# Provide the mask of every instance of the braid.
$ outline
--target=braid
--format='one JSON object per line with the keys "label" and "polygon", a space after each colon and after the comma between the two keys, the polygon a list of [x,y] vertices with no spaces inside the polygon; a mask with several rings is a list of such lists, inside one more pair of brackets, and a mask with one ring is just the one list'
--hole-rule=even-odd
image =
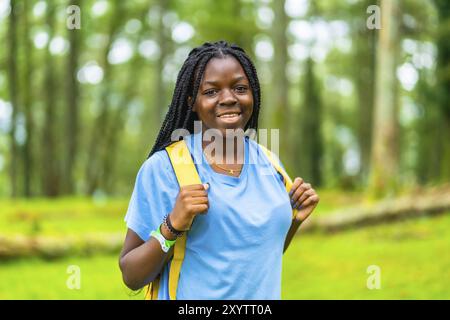
{"label": "braid", "polygon": [[[199,62],[197,67],[197,71],[195,75],[194,76],[195,81],[192,90],[192,99],[191,106],[189,106],[188,115],[188,116],[191,114],[192,110],[192,106],[194,105],[201,82],[203,73],[209,60],[213,57],[213,53],[209,53],[203,57]],[[188,117],[187,117],[183,127],[184,128],[188,129],[189,131],[193,131],[193,121],[189,121]]]}
{"label": "braid", "polygon": [[[252,62],[243,49],[234,44],[229,44],[224,40],[212,43],[208,41],[202,45],[191,50],[188,56],[178,74],[171,103],[160,130],[154,145],[148,157],[154,153],[163,149],[172,143],[171,135],[174,130],[181,128],[193,133],[194,124],[194,120],[198,120],[198,116],[192,110],[205,69],[210,59],[214,57],[223,58],[229,55],[234,57],[242,66],[249,81],[253,96],[254,102],[252,115],[245,127],[244,130],[251,129],[257,130],[260,105],[260,86],[256,70]],[[192,102],[188,105],[188,97],[192,97]]]}

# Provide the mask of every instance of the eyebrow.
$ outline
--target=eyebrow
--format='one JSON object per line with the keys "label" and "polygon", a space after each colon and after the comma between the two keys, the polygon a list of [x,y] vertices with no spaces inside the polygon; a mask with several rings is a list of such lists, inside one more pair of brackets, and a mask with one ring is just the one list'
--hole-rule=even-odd
{"label": "eyebrow", "polygon": [[[204,82],[205,86],[207,84],[215,86],[218,85],[219,81],[212,80],[214,81],[206,81]],[[234,78],[233,81],[236,82],[243,80],[245,80],[245,77],[243,76],[238,76]]]}

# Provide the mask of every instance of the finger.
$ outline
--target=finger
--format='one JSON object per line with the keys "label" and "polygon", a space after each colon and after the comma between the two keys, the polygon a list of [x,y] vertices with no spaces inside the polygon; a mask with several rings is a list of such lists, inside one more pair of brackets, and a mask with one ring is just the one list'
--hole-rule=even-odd
{"label": "finger", "polygon": [[294,203],[297,202],[302,194],[307,190],[311,188],[311,185],[308,183],[303,183],[303,184],[298,187],[298,188],[294,193],[294,194],[291,199],[293,200],[290,202]]}
{"label": "finger", "polygon": [[313,204],[317,204],[319,201],[319,196],[315,194],[316,195],[313,195],[308,198],[303,202],[302,206],[305,207],[306,207]]}
{"label": "finger", "polygon": [[193,198],[188,202],[193,205],[200,204],[208,204],[208,198],[206,197],[197,197]]}
{"label": "finger", "polygon": [[[206,192],[205,189],[205,185],[201,184],[195,184],[191,185],[188,185],[181,187],[179,193],[179,197],[183,199],[189,198],[193,192]],[[195,196],[197,196],[197,193],[195,193]]]}
{"label": "finger", "polygon": [[192,205],[192,208],[194,212],[201,214],[206,214],[208,209],[209,209],[209,206],[205,204],[200,204],[196,205]]}
{"label": "finger", "polygon": [[315,193],[313,189],[310,189],[305,191],[295,204],[294,207],[298,209],[300,206],[304,206],[303,202],[311,196],[313,196]]}
{"label": "finger", "polygon": [[209,184],[192,184],[190,185],[186,185],[181,187],[181,188],[179,189],[188,191],[193,190],[204,190],[208,189],[204,186]]}
{"label": "finger", "polygon": [[289,195],[292,196],[292,195],[299,186],[303,183],[303,179],[301,177],[297,177],[295,178],[290,190]]}
{"label": "finger", "polygon": [[313,189],[309,189],[305,191],[296,202],[296,206],[298,206],[302,204],[307,198],[315,194],[315,190]]}
{"label": "finger", "polygon": [[188,190],[190,191],[186,191],[186,197],[193,197],[191,198],[200,197],[207,197],[208,195],[208,193],[206,191],[202,190]]}

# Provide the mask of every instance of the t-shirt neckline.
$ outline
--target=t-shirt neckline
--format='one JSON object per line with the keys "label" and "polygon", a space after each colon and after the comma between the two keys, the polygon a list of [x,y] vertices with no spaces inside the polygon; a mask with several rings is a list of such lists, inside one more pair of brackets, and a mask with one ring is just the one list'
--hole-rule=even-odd
{"label": "t-shirt neckline", "polygon": [[249,145],[248,136],[244,136],[244,163],[241,172],[239,176],[232,176],[216,172],[213,169],[208,162],[202,148],[202,132],[198,132],[193,134],[193,139],[194,145],[193,147],[194,151],[195,159],[201,159],[201,163],[197,163],[197,165],[201,165],[208,173],[211,178],[228,184],[235,185],[240,183],[246,176],[248,168],[249,150]]}

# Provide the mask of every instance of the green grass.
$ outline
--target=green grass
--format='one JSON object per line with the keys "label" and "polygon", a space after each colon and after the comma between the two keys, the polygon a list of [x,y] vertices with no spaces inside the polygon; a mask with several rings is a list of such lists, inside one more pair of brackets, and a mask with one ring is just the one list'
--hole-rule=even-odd
{"label": "green grass", "polygon": [[0,235],[7,235],[19,234],[32,235],[39,235],[52,236],[65,235],[69,234],[74,235],[99,232],[117,232],[124,231],[126,227],[123,220],[125,216],[129,199],[109,199],[105,202],[82,198],[62,198],[57,200],[38,199],[26,200],[22,199],[14,201],[10,200],[1,200],[0,211]]}
{"label": "green grass", "polygon": [[[450,299],[450,232],[450,212],[439,217],[414,219],[401,222],[332,234],[302,234],[294,239],[283,261],[282,298],[288,299]],[[90,257],[74,257],[51,261],[46,261],[34,258],[6,262],[0,260],[0,299],[143,299],[143,292],[135,296],[122,282],[116,254]],[[0,206],[0,234],[6,235],[15,234],[68,235],[101,232],[125,232],[124,216],[128,201],[120,200],[100,204],[84,199],[64,199],[55,201],[41,200],[10,202],[2,202]],[[356,194],[346,195],[335,192],[321,192],[321,203],[315,215],[323,215],[339,206],[352,206],[362,198]],[[381,290],[367,290],[366,282],[369,275],[366,271],[369,264],[381,267]],[[81,271],[81,289],[72,291],[65,285],[69,276],[67,269],[69,265],[78,265]]]}
{"label": "green grass", "polygon": [[[450,232],[450,212],[445,215],[433,218],[424,218],[388,225],[384,225],[330,235],[312,234],[297,237],[284,257],[283,272],[283,299],[450,299]],[[366,268],[371,265],[378,265],[381,270],[381,288],[372,290],[367,289],[366,283],[368,276]]]}
{"label": "green grass", "polygon": [[[450,263],[449,249],[450,235],[447,231],[450,226],[450,214],[438,217],[417,219],[390,225],[385,225],[331,235],[312,234],[296,237],[284,258],[282,295],[284,299],[450,299],[449,277]],[[33,259],[0,264],[0,299],[143,299],[143,293],[135,295],[123,285],[117,263],[117,255],[88,258],[71,258],[51,262]],[[381,290],[367,290],[366,281],[368,276],[366,272],[368,265],[378,265],[381,269]],[[81,271],[81,290],[69,290],[65,284],[69,276],[67,269],[69,265],[78,265]]]}
{"label": "green grass", "polygon": [[[139,293],[131,291],[123,284],[118,264],[118,255],[116,256],[100,256],[89,258],[71,258],[54,261],[46,261],[35,259],[22,260],[9,263],[1,263],[0,268],[0,299],[124,299],[129,300],[138,299],[142,300],[144,296],[144,290]],[[67,285],[68,280],[70,286],[73,273],[68,273],[68,266],[75,265],[80,268],[80,289],[69,289]]]}

